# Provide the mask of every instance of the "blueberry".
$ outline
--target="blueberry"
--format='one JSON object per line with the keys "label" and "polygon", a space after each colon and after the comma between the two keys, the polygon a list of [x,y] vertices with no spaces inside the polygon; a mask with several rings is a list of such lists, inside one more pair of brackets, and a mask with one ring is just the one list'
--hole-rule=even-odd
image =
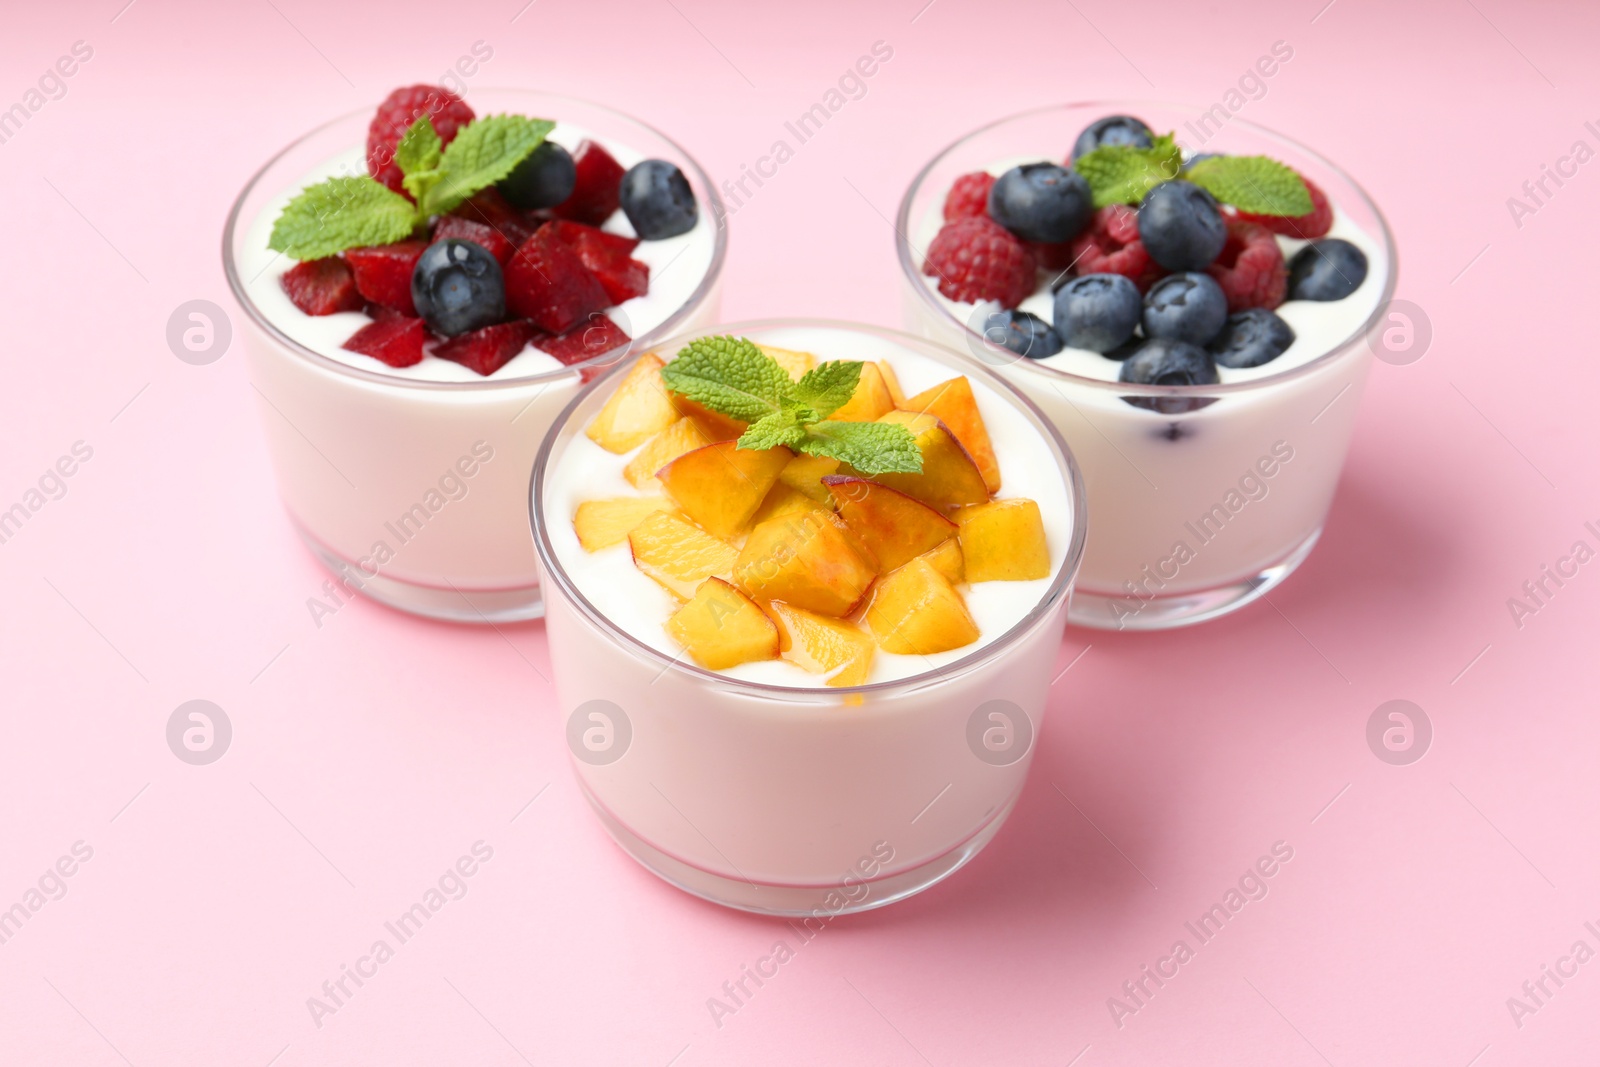
{"label": "blueberry", "polygon": [[451,337],[501,322],[506,316],[505,288],[500,265],[493,255],[476,243],[457,239],[446,239],[431,245],[418,260],[411,279],[412,296],[418,313],[436,334]]}
{"label": "blueberry", "polygon": [[1145,337],[1183,341],[1202,346],[1209,344],[1223,328],[1228,318],[1227,300],[1219,284],[1206,274],[1188,272],[1169,275],[1157,281],[1145,297],[1142,321]]}
{"label": "blueberry", "polygon": [[1033,313],[1016,310],[1000,310],[990,314],[984,322],[983,333],[986,342],[1003,347],[1016,354],[1029,358],[1040,359],[1057,354],[1062,349],[1062,342],[1049,323]]}
{"label": "blueberry", "polygon": [[1081,231],[1093,210],[1092,195],[1088,182],[1081,174],[1052,163],[1036,163],[1012,168],[1003,174],[990,189],[987,205],[988,213],[997,222],[1024,240],[1053,243],[1069,240]]}
{"label": "blueberry", "polygon": [[1288,300],[1333,301],[1344,299],[1359,288],[1367,275],[1368,266],[1365,254],[1352,243],[1338,238],[1323,238],[1312,241],[1295,254],[1289,264]]}
{"label": "blueberry", "polygon": [[1224,246],[1227,236],[1226,228],[1216,201],[1209,192],[1186,181],[1174,180],[1157,185],[1146,194],[1138,211],[1138,224],[1140,239],[1153,260],[1168,271],[1202,271],[1213,262]]}
{"label": "blueberry", "polygon": [[1071,347],[1104,353],[1113,351],[1132,337],[1141,317],[1142,303],[1137,286],[1124,275],[1104,273],[1084,275],[1072,279],[1055,291],[1054,300],[1054,327],[1064,344]]}
{"label": "blueberry", "polygon": [[1076,159],[1099,147],[1121,145],[1145,148],[1151,147],[1153,140],[1152,132],[1144,122],[1131,116],[1121,115],[1112,115],[1097,120],[1082,131],[1076,141],[1072,153],[1072,158]]}
{"label": "blueberry", "polygon": [[1236,369],[1255,367],[1272,361],[1288,349],[1295,339],[1295,334],[1289,325],[1275,313],[1264,308],[1250,308],[1230,316],[1221,332],[1208,346],[1218,366]]}
{"label": "blueberry", "polygon": [[576,181],[576,169],[573,159],[566,149],[554,142],[546,140],[511,171],[498,185],[499,190],[512,205],[521,209],[539,209],[553,207],[565,201],[572,192]]}
{"label": "blueberry", "polygon": [[[1131,356],[1123,362],[1119,376],[1121,382],[1169,386],[1187,386],[1217,384],[1220,378],[1211,356],[1205,349],[1187,342],[1156,338],[1147,341]],[[1154,396],[1150,397],[1122,397],[1129,404],[1165,414],[1178,414],[1197,409],[1213,402],[1215,398],[1192,398],[1180,396]]]}
{"label": "blueberry", "polygon": [[637,236],[644,240],[659,240],[680,235],[693,229],[698,220],[698,208],[692,190],[678,166],[662,160],[645,160],[631,167],[623,176],[620,187],[620,205],[633,227]]}

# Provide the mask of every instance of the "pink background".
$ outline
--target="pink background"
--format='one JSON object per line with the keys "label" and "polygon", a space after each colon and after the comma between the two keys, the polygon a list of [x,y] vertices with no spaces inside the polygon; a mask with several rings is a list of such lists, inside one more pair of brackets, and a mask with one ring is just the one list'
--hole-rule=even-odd
{"label": "pink background", "polygon": [[[0,151],[8,386],[0,390],[0,509],[81,439],[94,455],[0,552],[3,748],[0,907],[9,906],[80,839],[94,854],[0,951],[0,1063],[11,1064],[1084,1064],[1576,1064],[1599,1056],[1600,961],[1589,962],[1518,1028],[1505,1001],[1600,922],[1594,656],[1600,563],[1590,563],[1519,629],[1506,602],[1600,520],[1593,427],[1600,382],[1592,338],[1600,163],[1588,164],[1519,228],[1505,203],[1597,121],[1593,4],[1457,0],[1135,5],[839,2],[763,7],[712,0],[652,0],[616,10],[559,0],[431,3],[372,6],[281,0],[10,6],[0,44],[0,108],[81,39],[94,56]],[[832,924],[719,1029],[705,1002],[788,931],[781,924],[717,909],[662,885],[609,843],[569,775],[541,626],[488,630],[428,624],[361,602],[314,626],[305,604],[324,580],[280,511],[238,345],[209,367],[175,360],[163,332],[175,306],[202,297],[237,313],[219,269],[219,233],[230,201],[263,158],[315,123],[442,72],[480,38],[495,50],[474,84],[544,87],[607,102],[670,131],[720,179],[755,159],[877,39],[895,51],[868,86],[733,219],[724,310],[730,319],[803,313],[899,324],[890,216],[911,173],[935,151],[980,122],[1041,103],[1111,95],[1214,102],[1278,39],[1295,53],[1243,115],[1302,137],[1348,167],[1386,209],[1402,250],[1401,296],[1425,308],[1436,335],[1420,363],[1376,366],[1327,535],[1302,572],[1265,603],[1198,630],[1159,637],[1069,632],[1034,772],[1010,825],[966,871],[907,904]],[[319,1029],[304,1005],[478,839],[495,853],[455,901]],[[1106,1004],[1278,840],[1295,852],[1252,904],[1119,1029]],[[194,697],[216,701],[233,720],[232,749],[210,767],[181,764],[163,738],[172,709]],[[1420,763],[1391,767],[1368,750],[1364,726],[1378,704],[1399,697],[1425,708],[1436,735]]]}

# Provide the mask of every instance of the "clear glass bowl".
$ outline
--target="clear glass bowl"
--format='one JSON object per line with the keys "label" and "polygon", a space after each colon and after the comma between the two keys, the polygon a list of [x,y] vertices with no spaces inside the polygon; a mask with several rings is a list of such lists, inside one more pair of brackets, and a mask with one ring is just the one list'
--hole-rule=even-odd
{"label": "clear glass bowl", "polygon": [[[527,527],[526,490],[534,456],[554,417],[597,370],[627,354],[613,351],[581,364],[533,375],[457,381],[418,380],[329,358],[291,338],[252,298],[248,242],[256,219],[311,172],[364,143],[373,108],[363,108],[314,130],[276,155],[251,179],[234,205],[224,231],[223,254],[226,276],[245,315],[243,331],[249,369],[284,504],[307,545],[339,578],[347,595],[357,591],[414,614],[462,622],[512,621],[537,617],[543,612],[534,553]],[[513,113],[555,119],[612,148],[671,161],[687,175],[704,217],[714,223],[714,247],[707,272],[680,307],[657,326],[634,338],[633,347],[645,347],[717,316],[727,235],[719,196],[704,170],[676,143],[637,119],[596,104],[540,91],[474,89],[469,101],[478,114]]]}
{"label": "clear glass bowl", "polygon": [[553,514],[554,481],[565,454],[606,401],[627,367],[619,367],[578,395],[558,418],[535,463],[530,506],[547,601],[546,623],[558,701],[578,779],[604,826],[630,855],[665,880],[705,899],[754,912],[824,917],[881,906],[926,888],[958,869],[995,835],[1022,789],[1044,714],[1084,537],[1082,484],[1071,454],[1043,414],[1002,378],[949,349],[897,331],[850,323],[795,319],[728,324],[681,335],[654,350],[666,360],[693,337],[726,332],[831,358],[848,358],[864,338],[968,376],[1038,432],[1053,457],[1071,518],[1070,529],[1048,531],[1066,548],[1048,589],[1022,621],[968,655],[915,677],[848,688],[778,686],[744,681],[698,667],[642,641],[596,608],[562,564],[561,552],[582,553],[575,541],[558,548],[551,531],[572,521],[571,513]]}
{"label": "clear glass bowl", "polygon": [[[1243,120],[1176,105],[1141,101],[1101,101],[1046,107],[1002,119],[970,133],[936,156],[913,179],[898,210],[896,246],[902,275],[903,315],[908,329],[947,344],[1001,373],[1046,412],[1068,442],[1083,471],[1092,521],[1070,616],[1073,624],[1110,629],[1159,629],[1196,623],[1239,609],[1280,582],[1308,556],[1322,529],[1348,448],[1359,396],[1374,354],[1366,339],[1394,293],[1397,253],[1387,224],[1364,190],[1334,165],[1294,141]],[[963,317],[942,300],[921,271],[927,242],[938,229],[944,197],[956,176],[1005,163],[1065,159],[1082,128],[1108,114],[1135,114],[1158,132],[1173,131],[1189,153],[1267,154],[1289,165],[1323,189],[1338,209],[1384,251],[1353,300],[1375,287],[1372,314],[1315,359],[1281,373],[1215,386],[1139,386],[1072,374],[1015,355],[983,340],[980,315]],[[1151,399],[1149,406],[1130,405],[1125,398]]]}

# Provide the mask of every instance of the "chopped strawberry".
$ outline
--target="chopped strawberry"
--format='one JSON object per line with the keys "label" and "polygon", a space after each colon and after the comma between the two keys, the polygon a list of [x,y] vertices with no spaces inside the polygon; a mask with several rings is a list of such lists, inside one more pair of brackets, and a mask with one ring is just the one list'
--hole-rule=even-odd
{"label": "chopped strawberry", "polygon": [[611,233],[590,225],[565,219],[557,219],[549,224],[557,236],[576,249],[581,244],[588,243],[597,244],[619,255],[630,256],[641,241],[637,238]]}
{"label": "chopped strawberry", "polygon": [[452,215],[487,225],[497,231],[515,247],[527,240],[538,227],[538,222],[531,222],[524,214],[514,207],[492,186],[477,193],[452,211]]}
{"label": "chopped strawberry", "polygon": [[613,305],[647,293],[649,284],[649,266],[631,258],[630,254],[638,240],[607,233],[596,228],[567,220],[556,220],[546,225],[551,233],[576,253],[582,263],[598,277]]}
{"label": "chopped strawberry", "polygon": [[589,315],[587,323],[576,327],[559,336],[545,335],[534,339],[534,345],[567,365],[577,364],[614,351],[630,344],[632,340],[626,332],[606,315],[596,312]]}
{"label": "chopped strawberry", "polygon": [[621,181],[624,170],[609,153],[592,141],[583,139],[572,154],[576,172],[576,180],[573,191],[567,199],[552,210],[557,217],[598,226],[606,221],[618,208]]}
{"label": "chopped strawberry", "polygon": [[456,215],[446,215],[440,217],[433,230],[432,243],[448,239],[456,239],[470,241],[479,245],[491,253],[503,268],[515,251],[515,246],[504,234],[487,224]]}
{"label": "chopped strawberry", "polygon": [[539,327],[551,333],[564,333],[592,313],[611,305],[605,287],[570,248],[545,226],[522,244],[505,269],[506,304],[513,315],[533,320]]}
{"label": "chopped strawberry", "polygon": [[356,286],[349,266],[337,256],[322,259],[303,261],[291,268],[281,276],[280,283],[294,305],[307,315],[322,316],[344,311],[360,310],[364,302]]}
{"label": "chopped strawberry", "polygon": [[432,351],[435,356],[459,363],[484,376],[491,375],[524,349],[540,332],[534,324],[524,319],[489,326],[451,338],[437,345]]}
{"label": "chopped strawberry", "polygon": [[441,87],[422,85],[415,85],[394,90],[380,105],[369,127],[367,145],[367,168],[370,175],[395,191],[402,191],[402,172],[394,160],[396,147],[406,131],[424,113],[429,114],[436,133],[444,144],[450,143],[462,127],[473,121],[475,113],[459,96]]}
{"label": "chopped strawberry", "polygon": [[391,313],[364,326],[344,343],[343,348],[373,357],[392,367],[407,367],[420,362],[423,357],[423,345],[427,335],[426,326],[422,319]]}
{"label": "chopped strawberry", "polygon": [[353,274],[356,287],[368,301],[391,308],[407,316],[414,316],[416,312],[411,293],[411,278],[418,259],[428,244],[420,240],[407,240],[387,245],[351,249],[343,254]]}

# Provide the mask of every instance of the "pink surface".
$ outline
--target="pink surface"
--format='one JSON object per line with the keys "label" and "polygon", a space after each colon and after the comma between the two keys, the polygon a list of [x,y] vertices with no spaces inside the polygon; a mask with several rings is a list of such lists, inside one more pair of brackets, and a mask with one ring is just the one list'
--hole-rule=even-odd
{"label": "pink surface", "polygon": [[[610,14],[562,1],[395,5],[362,16],[304,0],[227,4],[100,0],[7,10],[0,108],[82,40],[94,54],[0,149],[9,386],[0,391],[0,509],[11,505],[80,440],[94,453],[0,550],[4,723],[0,909],[19,901],[80,840],[93,853],[0,949],[0,1064],[489,1064],[1576,1064],[1596,1057],[1600,961],[1590,959],[1519,1020],[1506,1003],[1583,941],[1600,951],[1594,648],[1600,563],[1589,562],[1519,627],[1506,602],[1579,541],[1600,548],[1600,479],[1594,472],[1593,266],[1600,164],[1589,163],[1518,221],[1506,201],[1581,140],[1600,148],[1593,5],[1475,0],[1208,5],[906,3],[748,6],[699,0],[640,3]],[[1295,53],[1242,115],[1298,135],[1348,167],[1387,211],[1402,250],[1401,296],[1426,309],[1435,337],[1419,363],[1376,367],[1327,535],[1302,572],[1265,603],[1189,633],[1137,637],[1070,631],[1032,779],[1008,827],[967,870],[910,903],[832,924],[803,948],[784,924],[726,912],[668,889],[617,850],[587,811],[568,771],[542,628],[456,629],[356,602],[315,626],[305,605],[325,580],[279,510],[238,345],[210,366],[182,364],[165,344],[166,319],[183,301],[210,299],[238,316],[219,269],[220,227],[234,195],[264,158],[314,123],[440,73],[481,39],[495,52],[473,83],[544,87],[609,102],[671,132],[718,177],[736,177],[879,39],[894,58],[734,216],[724,309],[730,318],[811,314],[899,324],[889,216],[913,171],[936,150],[980,122],[1038,103],[1113,95],[1215,102],[1278,39]],[[319,1027],[305,1004],[480,840],[494,853],[441,912]],[[164,740],[172,710],[196,697],[217,702],[234,723],[231,749],[210,767],[180,763]],[[1365,742],[1368,716],[1389,699],[1414,700],[1433,722],[1432,750],[1409,767],[1381,763]],[[1280,840],[1294,855],[1209,944],[1185,930]],[[719,1028],[706,1003],[781,938],[797,956]],[[1119,1027],[1107,1003],[1182,938],[1194,956]]]}

